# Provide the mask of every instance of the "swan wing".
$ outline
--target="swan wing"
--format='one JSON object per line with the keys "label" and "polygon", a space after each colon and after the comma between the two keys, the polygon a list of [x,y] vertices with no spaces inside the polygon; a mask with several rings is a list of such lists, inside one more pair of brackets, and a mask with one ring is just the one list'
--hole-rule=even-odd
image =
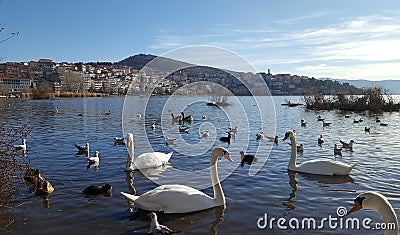
{"label": "swan wing", "polygon": [[307,161],[297,166],[297,171],[306,173],[322,175],[348,175],[353,168],[356,164],[350,165],[337,161],[330,160],[326,159],[317,159],[313,160]]}
{"label": "swan wing", "polygon": [[217,206],[214,199],[198,190],[193,188],[182,185],[162,185],[140,196],[132,196],[128,197],[125,193],[123,194],[128,200],[133,201],[136,206],[142,209],[152,211],[161,211],[165,213],[185,213],[207,209]]}
{"label": "swan wing", "polygon": [[157,152],[153,152],[151,153],[146,153],[142,154],[139,156],[134,160],[134,164],[136,167],[136,169],[142,169],[158,167],[163,165],[167,163],[172,155],[172,152],[166,154],[166,153]]}

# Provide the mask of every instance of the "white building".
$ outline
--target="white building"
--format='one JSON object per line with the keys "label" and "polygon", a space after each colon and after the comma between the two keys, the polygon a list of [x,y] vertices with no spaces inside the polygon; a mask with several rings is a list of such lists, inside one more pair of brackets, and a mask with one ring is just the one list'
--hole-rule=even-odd
{"label": "white building", "polygon": [[4,87],[7,88],[9,93],[18,93],[22,92],[24,88],[30,87],[32,85],[32,81],[31,79],[20,76],[10,75],[4,74],[0,74],[0,87]]}

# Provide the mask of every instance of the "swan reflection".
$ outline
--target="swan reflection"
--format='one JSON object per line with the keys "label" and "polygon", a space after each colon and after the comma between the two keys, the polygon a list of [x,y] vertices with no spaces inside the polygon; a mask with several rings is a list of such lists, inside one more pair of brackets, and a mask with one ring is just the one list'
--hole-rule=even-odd
{"label": "swan reflection", "polygon": [[137,177],[144,178],[144,177],[149,179],[150,180],[158,180],[160,175],[169,168],[173,167],[172,166],[173,165],[169,164],[169,163],[155,168],[151,168],[143,169],[132,171],[132,174]]}
{"label": "swan reflection", "polygon": [[[217,234],[217,228],[219,224],[223,221],[225,206],[219,206],[213,208],[201,211],[182,214],[166,214],[157,212],[158,218],[158,222],[170,228],[175,231],[182,231],[185,235],[189,229],[191,230],[190,234],[194,232],[204,231],[205,228],[209,228],[207,234],[212,235]],[[129,220],[134,221],[138,220],[148,224],[150,227],[150,220],[148,214],[151,212],[139,209],[129,217]],[[145,228],[148,230],[148,227]]]}
{"label": "swan reflection", "polygon": [[131,194],[135,195],[136,194],[136,190],[133,184],[133,177],[134,179],[132,172],[125,172],[126,176],[126,182],[128,186],[128,188]]}
{"label": "swan reflection", "polygon": [[286,207],[287,207],[288,210],[293,210],[297,207],[293,204],[297,201],[295,200],[296,194],[296,192],[298,188],[298,182],[296,179],[296,174],[300,174],[303,179],[314,181],[315,181],[321,184],[330,184],[334,185],[339,184],[354,183],[354,181],[352,177],[348,175],[338,176],[332,176],[318,175],[303,173],[299,173],[294,171],[288,170],[289,184],[292,189],[293,190],[289,193],[289,197],[283,200],[282,205]]}

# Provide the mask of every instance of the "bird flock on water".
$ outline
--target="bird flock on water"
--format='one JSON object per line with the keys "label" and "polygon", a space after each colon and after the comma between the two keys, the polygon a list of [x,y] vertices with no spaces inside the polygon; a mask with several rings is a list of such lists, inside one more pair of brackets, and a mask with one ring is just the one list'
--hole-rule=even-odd
{"label": "bird flock on water", "polygon": [[[157,213],[187,213],[205,210],[219,206],[225,206],[226,200],[221,184],[218,178],[218,159],[224,158],[231,162],[233,161],[227,148],[223,147],[215,147],[212,152],[210,158],[210,177],[213,184],[213,195],[210,196],[194,188],[183,185],[161,185],[140,195],[121,192],[130,205],[149,212],[150,222],[149,234],[167,234],[180,233],[168,227],[159,223]],[[299,164],[297,162],[297,154],[304,152],[304,144],[296,144],[296,130],[289,130],[284,133],[282,141],[289,140],[291,152],[287,169],[295,172],[319,175],[334,176],[348,175],[360,163],[347,164],[333,159],[321,158],[305,161]],[[173,153],[152,152],[144,153],[138,156],[134,155],[134,135],[128,132],[126,136],[113,138],[115,146],[126,146],[128,153],[125,168],[126,172],[159,167],[167,165]],[[365,192],[358,195],[354,200],[354,206],[347,214],[351,214],[362,209],[370,209],[378,211],[385,222],[395,224],[398,230],[398,224],[396,214],[385,196],[377,192]],[[27,169],[24,180],[32,185],[36,194],[41,195],[48,195],[55,191],[53,187],[38,169]],[[73,143],[78,151],[75,155],[85,155],[88,163],[88,168],[94,166],[98,168],[100,160],[100,152],[97,150],[90,156],[90,145],[88,141],[84,146]],[[112,195],[112,186],[107,183],[103,185],[99,184],[89,186],[82,190],[83,195]],[[182,111],[178,117],[171,113],[172,121],[179,124],[179,134],[189,133],[189,127],[185,123],[192,123],[195,118],[191,115],[186,115]],[[334,143],[333,155],[342,157],[344,150],[353,151],[353,145],[357,143],[352,139],[347,142],[339,139],[339,143]],[[225,136],[220,136],[219,141],[230,146],[232,141],[238,136],[239,127],[230,127],[227,131]],[[257,161],[257,156],[240,151],[240,163],[242,167],[246,164],[251,165]],[[279,144],[279,136],[275,134],[271,136],[265,136],[262,129],[255,136],[255,141],[261,141],[265,139],[277,145]],[[16,151],[21,151],[26,155],[27,143],[25,137],[20,144],[13,145]],[[318,116],[317,121],[322,123],[322,127],[330,127],[333,123],[325,121],[324,117]],[[322,134],[317,139],[317,146],[322,147],[327,144]],[[165,137],[165,145],[175,145],[176,138]],[[203,131],[199,133],[201,138],[207,138],[211,135],[209,131]],[[300,119],[300,127],[307,127],[308,123],[305,119]],[[376,116],[375,122],[383,126],[388,126]],[[157,129],[158,123],[152,123],[149,127],[153,130]],[[363,118],[353,119],[353,123],[362,123]],[[365,133],[371,133],[372,126],[364,128]],[[208,116],[202,115],[201,120],[208,120]],[[143,114],[137,113],[137,118],[143,118]],[[111,115],[110,110],[105,115]],[[345,118],[350,118],[350,115],[345,115]],[[80,112],[77,116],[83,116]]]}

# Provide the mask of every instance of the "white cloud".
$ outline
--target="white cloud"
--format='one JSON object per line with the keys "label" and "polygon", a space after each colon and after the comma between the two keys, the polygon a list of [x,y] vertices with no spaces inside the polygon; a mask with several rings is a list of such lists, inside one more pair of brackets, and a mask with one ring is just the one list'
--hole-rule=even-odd
{"label": "white cloud", "polygon": [[175,35],[168,31],[162,32],[152,47],[158,49],[173,49],[178,47],[198,44],[219,46],[236,52],[242,55],[258,68],[271,68],[278,67],[289,73],[302,72],[300,75],[319,77],[367,78],[374,79],[382,78],[389,79],[400,78],[398,70],[400,59],[400,20],[399,13],[394,11],[384,12],[380,15],[374,15],[336,19],[334,23],[317,28],[306,28],[294,30],[283,25],[291,24],[299,21],[321,17],[330,16],[328,12],[321,12],[304,16],[278,21],[279,27],[274,28],[270,26],[266,27],[241,29],[224,27],[219,30],[215,28],[204,34],[194,35],[190,33]]}

